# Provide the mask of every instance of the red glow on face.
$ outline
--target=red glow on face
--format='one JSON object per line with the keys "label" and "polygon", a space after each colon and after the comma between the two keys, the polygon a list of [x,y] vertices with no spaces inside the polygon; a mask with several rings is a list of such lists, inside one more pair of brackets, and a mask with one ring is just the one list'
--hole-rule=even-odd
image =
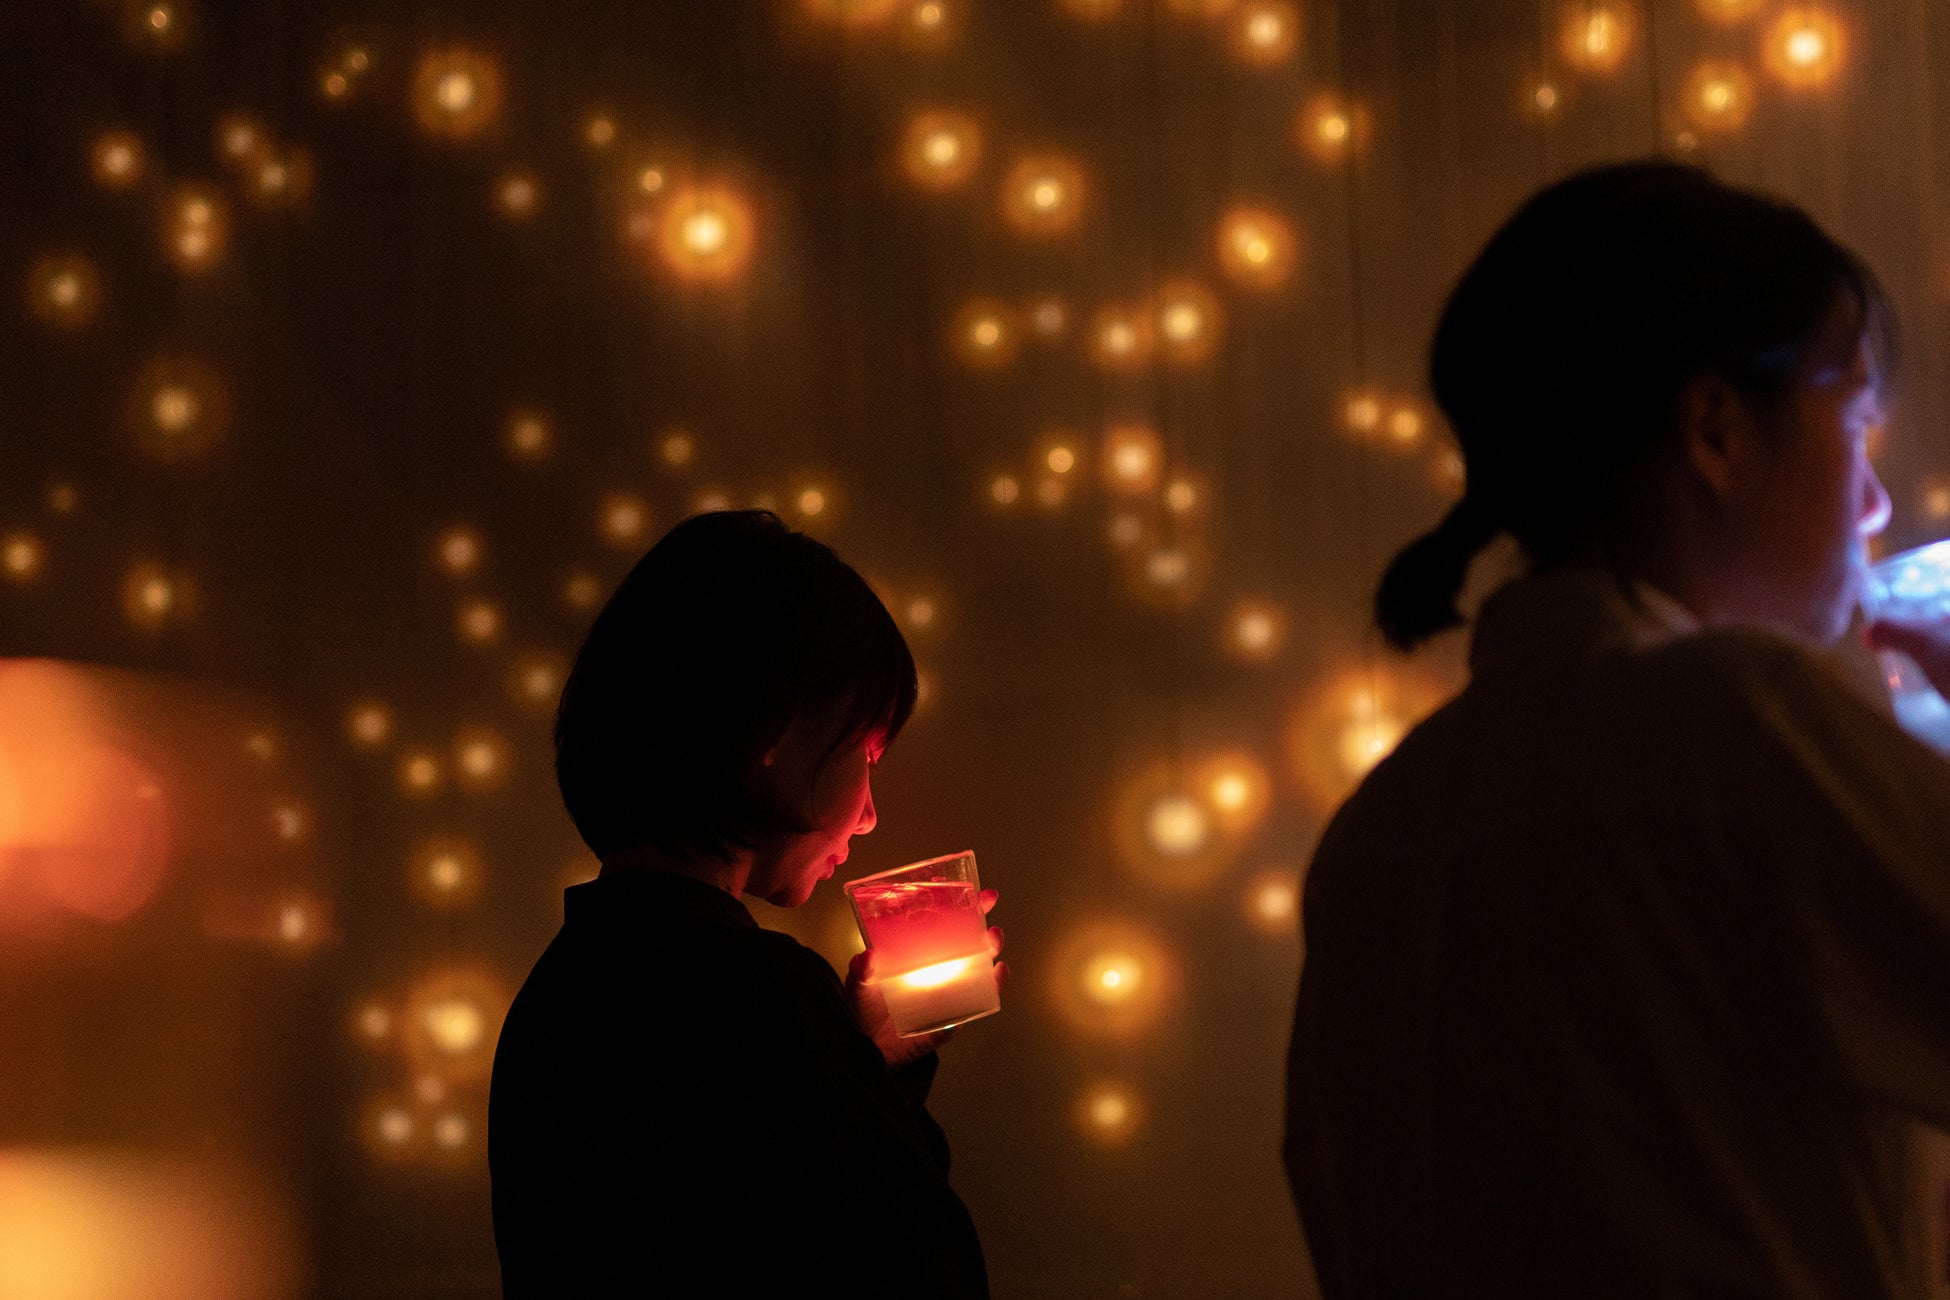
{"label": "red glow on face", "polygon": [[150,899],[162,879],[170,844],[168,805],[154,773],[117,744],[103,705],[80,672],[47,661],[0,662],[0,920],[29,920],[48,911],[71,911],[103,922],[124,920]]}

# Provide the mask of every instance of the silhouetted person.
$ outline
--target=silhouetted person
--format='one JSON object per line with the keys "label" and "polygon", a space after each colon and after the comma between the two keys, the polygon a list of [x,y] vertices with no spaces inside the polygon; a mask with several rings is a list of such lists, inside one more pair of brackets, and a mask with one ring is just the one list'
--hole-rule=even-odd
{"label": "silhouetted person", "polygon": [[494,1223],[506,1296],[987,1296],[984,1262],[972,1222],[949,1185],[947,1144],[924,1108],[940,1036],[904,1040],[893,1034],[864,953],[843,984],[819,955],[755,924],[740,895],[796,907],[847,857],[849,838],[875,827],[870,774],[916,701],[916,669],[900,632],[868,585],[827,547],[759,511],[699,515],[677,526],[639,561],[597,619],[567,681],[556,723],[557,777],[570,817],[603,864],[597,879],[565,892],[565,922],[513,1002],[496,1051],[488,1120]]}
{"label": "silhouetted person", "polygon": [[[1387,640],[1405,649],[1462,620],[1455,605],[1472,557],[1500,533],[1519,544],[1528,572],[1490,596],[1475,619],[1470,685],[1380,764],[1326,830],[1305,889],[1306,954],[1291,1050],[1287,1166],[1326,1297],[1362,1297],[1922,1297],[1906,1148],[1909,1116],[1950,1125],[1950,764],[1912,738],[1822,650],[1851,623],[1864,541],[1886,523],[1890,503],[1867,458],[1893,342],[1890,309],[1871,271],[1800,211],[1676,165],[1645,162],[1578,174],[1534,197],[1493,237],[1448,300],[1432,344],[1431,385],[1462,446],[1468,490],[1438,528],[1403,551],[1381,582],[1376,611]],[[1884,628],[1877,635],[1928,648],[1928,633]]]}

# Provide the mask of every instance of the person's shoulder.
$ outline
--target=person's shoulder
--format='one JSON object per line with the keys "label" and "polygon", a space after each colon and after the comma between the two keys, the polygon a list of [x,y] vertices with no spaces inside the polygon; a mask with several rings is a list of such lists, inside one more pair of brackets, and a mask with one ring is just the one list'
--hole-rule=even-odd
{"label": "person's shoulder", "polygon": [[1718,715],[1774,711],[1782,706],[1845,701],[1856,707],[1867,705],[1863,691],[1848,676],[1834,653],[1787,634],[1758,627],[1727,627],[1701,631],[1631,657],[1621,672],[1661,695],[1701,707],[1710,707]]}

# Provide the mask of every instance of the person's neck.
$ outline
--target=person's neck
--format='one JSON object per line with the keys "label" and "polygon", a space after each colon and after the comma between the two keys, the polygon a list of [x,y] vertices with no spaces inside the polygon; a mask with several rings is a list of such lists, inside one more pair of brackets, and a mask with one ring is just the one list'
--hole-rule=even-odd
{"label": "person's neck", "polygon": [[700,860],[687,859],[649,846],[640,846],[613,853],[603,858],[598,877],[640,872],[662,872],[684,876],[723,890],[736,898],[741,896],[751,868],[750,856],[744,854],[729,862],[712,859]]}

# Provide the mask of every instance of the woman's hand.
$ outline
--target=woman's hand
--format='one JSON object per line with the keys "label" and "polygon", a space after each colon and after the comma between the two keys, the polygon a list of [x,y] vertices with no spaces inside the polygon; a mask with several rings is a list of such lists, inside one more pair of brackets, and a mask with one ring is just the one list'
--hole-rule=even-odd
{"label": "woman's hand", "polygon": [[[856,955],[850,963],[845,982],[848,999],[859,1027],[876,1045],[890,1068],[897,1069],[920,1060],[946,1042],[954,1031],[950,1030],[912,1037],[901,1037],[892,1025],[874,973],[874,952],[869,949]],[[1001,927],[990,926],[987,933],[998,989],[1007,983],[1008,965],[998,959],[1005,939]],[[985,888],[980,894],[979,903],[984,916],[992,910],[999,898],[997,891]]]}
{"label": "woman's hand", "polygon": [[1950,698],[1950,622],[1915,623],[1878,620],[1870,623],[1863,634],[1870,649],[1897,651],[1912,660],[1938,692]]}

